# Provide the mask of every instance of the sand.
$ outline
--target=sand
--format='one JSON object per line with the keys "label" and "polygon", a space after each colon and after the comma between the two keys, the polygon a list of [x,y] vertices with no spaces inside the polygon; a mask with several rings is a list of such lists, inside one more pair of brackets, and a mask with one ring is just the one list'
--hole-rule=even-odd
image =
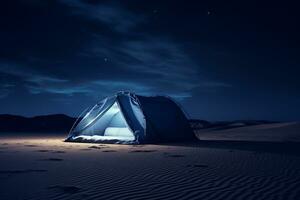
{"label": "sand", "polygon": [[197,135],[201,140],[205,140],[236,141],[246,141],[269,142],[300,142],[300,122],[286,122],[284,123],[279,123],[265,124],[249,126],[242,127],[238,128],[216,129],[212,128],[213,129],[203,129],[197,131]]}
{"label": "sand", "polygon": [[228,145],[207,145],[207,143],[187,144],[141,145],[84,144],[80,143],[63,143],[63,136],[36,136],[28,137],[0,137],[0,200],[27,199],[73,199],[156,199],[210,199],[214,200],[237,199],[285,199],[300,199],[300,154],[282,151],[268,151],[260,150],[250,143],[247,149],[239,148],[240,146],[229,143]]}

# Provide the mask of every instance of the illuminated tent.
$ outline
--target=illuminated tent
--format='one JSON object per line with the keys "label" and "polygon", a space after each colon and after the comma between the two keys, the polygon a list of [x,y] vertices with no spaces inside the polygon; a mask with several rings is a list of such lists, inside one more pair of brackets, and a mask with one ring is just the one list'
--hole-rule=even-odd
{"label": "illuminated tent", "polygon": [[73,126],[66,141],[89,142],[123,143],[133,144],[138,143],[152,143],[159,142],[182,141],[190,140],[195,138],[194,134],[184,113],[176,103],[168,97],[160,96],[146,97],[127,92],[121,92],[113,96],[106,98],[94,106],[83,113],[77,120]]}

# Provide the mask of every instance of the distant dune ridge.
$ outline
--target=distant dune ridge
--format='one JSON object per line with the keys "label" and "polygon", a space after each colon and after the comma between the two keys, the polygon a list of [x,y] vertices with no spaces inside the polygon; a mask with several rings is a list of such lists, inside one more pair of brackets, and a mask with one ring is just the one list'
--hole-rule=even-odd
{"label": "distant dune ridge", "polygon": [[300,122],[269,122],[263,121],[260,123],[254,123],[256,122],[246,124],[244,123],[229,123],[221,125],[220,124],[213,126],[209,126],[202,128],[194,129],[196,136],[201,140],[209,140],[232,141],[242,141],[265,142],[300,142]]}
{"label": "distant dune ridge", "polygon": [[[44,115],[32,117],[26,117],[17,115],[1,114],[0,117],[0,132],[24,132],[29,131],[38,132],[61,131],[69,131],[77,118],[72,117],[62,114]],[[189,119],[191,127],[195,130],[204,129],[227,129],[247,126],[263,124],[269,124],[275,122],[268,121],[258,120],[260,121],[250,120],[224,121],[216,122],[210,122],[205,120]]]}
{"label": "distant dune ridge", "polygon": [[193,119],[189,119],[191,127],[195,130],[202,129],[208,129],[208,128],[216,130],[230,129],[233,128],[249,126],[265,124],[268,124],[279,123],[279,122],[263,120],[242,120],[226,121],[222,121],[210,122],[205,120]]}
{"label": "distant dune ridge", "polygon": [[[300,142],[300,122],[278,122],[262,120],[243,120],[227,121],[211,122],[204,120],[190,119],[189,122],[199,140],[215,140],[238,141],[250,141],[290,142]],[[45,115],[42,116],[28,117],[13,115],[2,114],[0,117],[0,132],[4,133],[7,132],[53,132],[67,134],[71,128],[76,119],[63,114]]]}
{"label": "distant dune ridge", "polygon": [[15,115],[2,114],[1,116],[0,114],[0,132],[64,132],[69,131],[76,119],[63,114],[46,115],[40,116],[30,117],[26,117]]}

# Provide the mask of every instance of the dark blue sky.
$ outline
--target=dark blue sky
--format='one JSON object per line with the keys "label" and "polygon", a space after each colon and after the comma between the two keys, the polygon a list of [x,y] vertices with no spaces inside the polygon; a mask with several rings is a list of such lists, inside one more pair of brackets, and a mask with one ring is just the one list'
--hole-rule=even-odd
{"label": "dark blue sky", "polygon": [[299,6],[287,1],[265,1],[257,3],[253,1],[149,1],[134,0],[130,1],[58,0],[12,0],[0,2],[0,112],[30,116],[42,114],[61,113],[76,116],[84,109],[105,97],[121,90],[129,90],[144,95],[165,94],[175,98],[192,117],[211,120],[251,119],[288,120],[300,120],[300,71]]}

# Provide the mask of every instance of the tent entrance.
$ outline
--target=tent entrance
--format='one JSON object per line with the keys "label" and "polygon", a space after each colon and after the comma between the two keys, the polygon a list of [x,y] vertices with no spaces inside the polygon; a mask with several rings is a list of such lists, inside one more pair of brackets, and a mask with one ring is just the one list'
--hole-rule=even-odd
{"label": "tent entrance", "polygon": [[129,127],[117,102],[115,102],[108,110],[89,127],[88,127],[81,132],[82,133],[73,139],[79,139],[96,141],[107,140],[133,141],[135,139],[134,135]]}

